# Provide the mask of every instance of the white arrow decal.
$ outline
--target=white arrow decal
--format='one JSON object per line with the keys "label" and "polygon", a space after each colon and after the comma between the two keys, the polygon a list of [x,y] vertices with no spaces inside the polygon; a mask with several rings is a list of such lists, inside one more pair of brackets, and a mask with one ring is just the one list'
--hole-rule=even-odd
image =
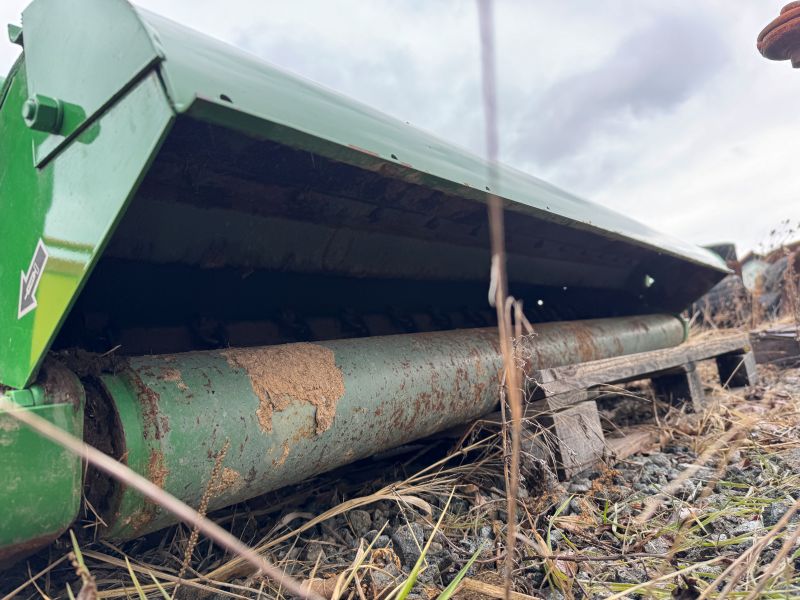
{"label": "white arrow decal", "polygon": [[35,295],[39,285],[48,257],[48,253],[41,238],[38,242],[27,273],[21,272],[19,299],[18,319],[20,319],[37,307],[37,301]]}

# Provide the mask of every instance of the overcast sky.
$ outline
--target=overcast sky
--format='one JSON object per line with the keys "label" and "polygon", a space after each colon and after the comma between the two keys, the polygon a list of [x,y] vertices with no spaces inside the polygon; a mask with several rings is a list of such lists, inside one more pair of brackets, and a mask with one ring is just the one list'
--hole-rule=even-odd
{"label": "overcast sky", "polygon": [[[754,47],[757,34],[776,15],[786,0],[665,2],[658,0],[500,0],[496,3],[500,160],[672,234],[700,244],[734,240],[742,252],[769,241],[769,232],[785,218],[800,222],[800,71],[761,58]],[[483,141],[477,13],[472,0],[140,0],[140,5],[240,47],[276,64],[369,104],[482,155]],[[0,20],[17,23],[26,1],[1,0]],[[15,45],[0,42],[0,71],[6,72],[17,54]]]}

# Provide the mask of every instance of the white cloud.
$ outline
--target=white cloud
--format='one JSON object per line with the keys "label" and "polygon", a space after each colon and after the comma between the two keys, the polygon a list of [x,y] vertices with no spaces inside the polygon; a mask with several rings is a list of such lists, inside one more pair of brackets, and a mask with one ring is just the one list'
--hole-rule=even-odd
{"label": "white cloud", "polygon": [[[697,244],[734,239],[743,251],[757,245],[782,218],[800,219],[800,145],[800,112],[794,107],[800,94],[800,75],[784,63],[769,63],[757,54],[754,41],[759,30],[778,13],[785,0],[733,4],[724,0],[677,4],[651,0],[609,0],[604,3],[509,0],[498,2],[496,15],[501,154],[503,161]],[[479,52],[475,8],[471,1],[307,0],[256,2],[249,0],[141,0],[140,5],[255,53],[262,57],[477,152],[482,152],[482,117],[479,88]],[[0,7],[0,18],[16,23],[24,2],[5,0]],[[0,43],[0,71],[6,72],[17,53],[16,46]]]}

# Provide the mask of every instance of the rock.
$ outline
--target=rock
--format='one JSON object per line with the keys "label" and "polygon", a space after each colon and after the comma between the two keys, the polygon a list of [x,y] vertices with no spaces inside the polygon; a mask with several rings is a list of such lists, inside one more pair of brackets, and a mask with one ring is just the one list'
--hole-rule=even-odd
{"label": "rock", "polygon": [[568,493],[587,493],[591,488],[591,482],[587,479],[577,479],[572,482],[568,487]]}
{"label": "rock", "polygon": [[736,526],[730,532],[731,537],[734,537],[751,534],[763,528],[763,524],[760,519],[758,520],[751,520],[745,521]]}
{"label": "rock", "polygon": [[350,547],[358,547],[358,540],[360,540],[360,537],[356,537],[351,533],[350,529],[346,527],[342,527],[339,531],[340,536],[343,541]]}
{"label": "rock", "polygon": [[718,555],[719,550],[714,547],[693,547],[686,551],[685,556],[685,560],[693,562],[699,562],[708,560]]}
{"label": "rock", "polygon": [[[780,501],[769,504],[762,510],[762,521],[765,527],[772,527],[780,520],[789,508],[790,504],[785,501]],[[800,512],[796,512],[790,519],[790,523],[794,523],[800,521]]]}
{"label": "rock", "polygon": [[480,539],[491,540],[493,537],[493,532],[492,527],[488,525],[485,525],[480,528],[479,535]]}
{"label": "rock", "polygon": [[730,500],[728,496],[724,494],[720,493],[715,493],[706,497],[703,503],[704,506],[711,507],[718,509],[724,509],[728,504]]}
{"label": "rock", "polygon": [[[387,535],[384,534],[377,537],[372,545],[373,549],[382,548],[386,548],[391,547],[392,543],[391,538]],[[373,538],[366,538],[369,542]],[[370,532],[370,534],[367,534],[368,536],[374,532]],[[375,531],[374,534],[378,534]]]}
{"label": "rock", "polygon": [[645,543],[644,548],[645,552],[656,554],[665,554],[669,551],[671,546],[669,542],[663,538],[657,538]]}
{"label": "rock", "polygon": [[317,560],[321,564],[325,562],[327,558],[323,545],[312,542],[306,546],[304,553],[304,560],[317,564]]}
{"label": "rock", "polygon": [[[458,545],[465,551],[462,553],[458,553],[462,556],[471,556],[480,548],[482,548],[482,556],[487,553],[491,554],[492,550],[492,546],[484,539],[469,537],[458,539]],[[477,565],[473,565],[474,569]]]}
{"label": "rock", "polygon": [[664,448],[663,452],[673,454],[681,454],[689,452],[691,450],[687,446],[679,444],[671,444]]}
{"label": "rock", "polygon": [[649,463],[657,466],[663,469],[667,469],[671,468],[673,464],[672,459],[668,455],[661,453],[654,453],[649,456]]}
{"label": "rock", "polygon": [[352,526],[353,531],[357,537],[363,537],[368,532],[369,532],[372,526],[372,518],[369,512],[362,510],[353,510],[348,513],[351,528]]}
{"label": "rock", "polygon": [[646,572],[643,568],[635,566],[622,566],[616,568],[615,574],[615,580],[620,583],[635,584],[641,583],[648,580],[649,578]]}
{"label": "rock", "polygon": [[730,482],[751,485],[755,484],[761,474],[760,470],[754,469],[743,469],[735,465],[731,465],[724,471],[723,480]]}
{"label": "rock", "polygon": [[410,567],[414,565],[421,554],[421,550],[425,543],[424,529],[417,523],[411,523],[396,527],[391,537],[394,548],[403,565]]}
{"label": "rock", "polygon": [[543,586],[545,579],[545,575],[544,571],[538,570],[527,573],[525,577],[529,585],[529,589],[535,589],[540,588]]}
{"label": "rock", "polygon": [[441,585],[441,575],[437,564],[433,563],[429,563],[427,567],[420,572],[418,579],[421,583],[428,584]]}
{"label": "rock", "polygon": [[633,484],[634,491],[643,492],[647,496],[656,495],[661,493],[662,485],[647,483],[647,484],[639,482]]}
{"label": "rock", "polygon": [[541,598],[544,600],[564,600],[564,595],[558,590],[550,588],[545,589],[540,592]]}
{"label": "rock", "polygon": [[565,493],[558,498],[556,505],[561,512],[559,513],[565,516],[570,514],[569,501],[571,499],[571,495]]}
{"label": "rock", "polygon": [[692,501],[703,487],[698,482],[688,479],[680,483],[677,489],[674,490],[673,495],[678,498],[687,501]]}
{"label": "rock", "polygon": [[581,503],[579,498],[573,498],[570,502],[569,506],[572,514],[579,515],[583,513],[584,509],[583,505]]}
{"label": "rock", "polygon": [[[617,485],[615,489],[613,489],[613,493],[609,494],[609,499],[613,501],[618,501],[622,500],[625,501],[629,500],[634,493],[634,489],[625,485]],[[627,506],[623,507],[627,509]]]}
{"label": "rock", "polygon": [[386,565],[383,570],[374,569],[370,569],[370,583],[372,590],[371,597],[375,598],[380,597],[382,593],[389,589],[393,589],[399,582],[398,578],[401,574],[392,563]]}
{"label": "rock", "polygon": [[668,467],[665,468],[663,465],[656,462],[652,462],[644,465],[642,469],[641,477],[640,481],[643,483],[652,484],[658,484],[663,485],[667,483],[668,479],[667,475]]}
{"label": "rock", "polygon": [[448,549],[444,549],[440,552],[434,553],[429,553],[427,559],[430,564],[435,564],[438,568],[440,573],[445,573],[449,568],[455,564],[454,556]]}
{"label": "rock", "polygon": [[470,506],[469,502],[461,498],[453,498],[450,503],[449,512],[454,515],[462,515],[466,514],[470,510]]}

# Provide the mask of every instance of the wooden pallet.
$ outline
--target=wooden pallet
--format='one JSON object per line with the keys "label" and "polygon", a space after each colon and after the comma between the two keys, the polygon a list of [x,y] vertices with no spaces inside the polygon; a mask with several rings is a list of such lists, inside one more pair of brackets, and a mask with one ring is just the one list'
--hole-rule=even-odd
{"label": "wooden pallet", "polygon": [[785,367],[800,365],[800,340],[797,326],[790,324],[784,326],[751,332],[750,336],[756,361],[760,364],[774,364]]}
{"label": "wooden pallet", "polygon": [[532,374],[538,386],[533,402],[526,407],[526,414],[553,430],[560,476],[568,478],[606,458],[613,457],[620,458],[633,453],[657,437],[657,431],[652,428],[639,430],[631,439],[612,442],[605,440],[593,391],[600,386],[650,379],[657,395],[675,405],[685,407],[688,411],[700,412],[704,406],[704,393],[697,369],[698,362],[714,359],[721,385],[732,388],[754,385],[757,379],[756,364],[747,333],[729,333],[701,337],[674,348],[543,370]]}

